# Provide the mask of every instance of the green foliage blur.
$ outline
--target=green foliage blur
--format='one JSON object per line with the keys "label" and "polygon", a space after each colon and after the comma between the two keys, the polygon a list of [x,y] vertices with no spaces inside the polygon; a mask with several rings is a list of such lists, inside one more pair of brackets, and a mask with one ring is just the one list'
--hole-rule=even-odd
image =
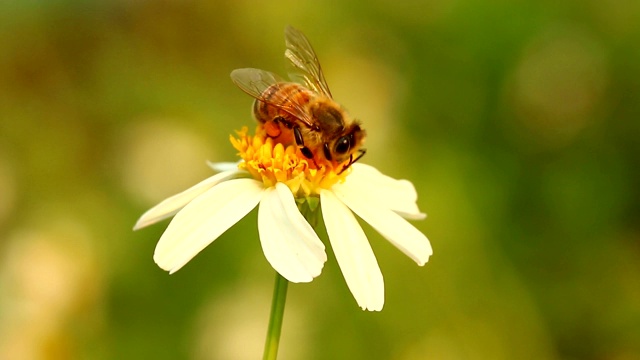
{"label": "green foliage blur", "polygon": [[233,85],[228,76],[234,68],[255,67],[285,74],[283,29],[289,23],[305,32],[317,51],[335,97],[363,122],[368,132],[366,162],[393,177],[410,179],[417,187],[419,207],[430,217],[414,224],[431,239],[435,255],[421,268],[364,224],[385,277],[386,305],[381,313],[362,312],[349,292],[331,251],[322,275],[311,283],[290,285],[280,355],[285,359],[640,359],[640,4],[635,0],[536,1],[419,0],[404,2],[384,0],[363,1],[105,1],[2,1],[0,20],[0,359],[245,359],[261,357],[275,273],[263,257],[258,240],[255,210],[171,277],[152,262],[153,248],[169,221],[135,232],[130,230],[140,214],[159,201],[211,175],[204,161],[235,161],[228,137],[233,131],[254,123],[249,110],[253,100]]}

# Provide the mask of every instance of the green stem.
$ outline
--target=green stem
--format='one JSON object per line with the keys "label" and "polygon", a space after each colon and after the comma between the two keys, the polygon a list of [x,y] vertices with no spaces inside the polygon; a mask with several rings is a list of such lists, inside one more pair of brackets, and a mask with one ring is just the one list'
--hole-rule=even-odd
{"label": "green stem", "polygon": [[269,324],[265,346],[263,360],[275,360],[277,356],[282,325],[288,285],[288,281],[276,272],[276,276]]}
{"label": "green stem", "polygon": [[[263,360],[275,360],[277,357],[282,326],[288,285],[288,281],[276,272],[276,275],[272,302],[270,319],[264,351]],[[318,220],[318,214],[316,210],[318,209],[318,197],[314,198],[307,198],[298,202],[298,208],[301,213],[315,230]]]}

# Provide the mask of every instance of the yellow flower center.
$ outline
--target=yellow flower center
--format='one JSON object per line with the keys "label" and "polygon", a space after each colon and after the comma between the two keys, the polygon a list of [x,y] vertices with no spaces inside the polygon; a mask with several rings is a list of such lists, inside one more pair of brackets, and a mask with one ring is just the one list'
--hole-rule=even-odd
{"label": "yellow flower center", "polygon": [[258,125],[255,136],[248,135],[248,128],[246,127],[237,132],[237,138],[231,135],[230,140],[233,145],[239,152],[238,154],[244,161],[239,164],[239,168],[247,170],[254,178],[262,182],[268,187],[274,186],[278,182],[286,183],[296,198],[318,195],[321,189],[328,189],[334,184],[345,179],[351,169],[349,168],[339,173],[342,169],[342,165],[335,168],[328,164],[318,165],[313,161],[304,157],[297,146],[293,145],[285,146],[281,143],[275,142],[273,138],[268,137],[262,125]]}

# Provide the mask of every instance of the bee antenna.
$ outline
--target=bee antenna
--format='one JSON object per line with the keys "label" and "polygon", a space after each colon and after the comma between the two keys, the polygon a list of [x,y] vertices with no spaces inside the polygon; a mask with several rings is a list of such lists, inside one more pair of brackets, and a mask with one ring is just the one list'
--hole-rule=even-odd
{"label": "bee antenna", "polygon": [[354,159],[353,156],[353,154],[350,155],[349,162],[342,168],[338,174],[339,175],[341,174],[347,169],[354,163],[356,162],[366,154],[366,149],[361,149],[357,152],[359,152],[358,156]]}

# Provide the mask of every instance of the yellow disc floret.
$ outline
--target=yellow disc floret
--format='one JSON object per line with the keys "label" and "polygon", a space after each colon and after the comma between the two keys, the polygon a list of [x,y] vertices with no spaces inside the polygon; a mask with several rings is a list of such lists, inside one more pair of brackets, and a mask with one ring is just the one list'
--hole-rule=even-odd
{"label": "yellow disc floret", "polygon": [[328,189],[334,184],[345,179],[350,169],[339,173],[342,167],[335,169],[328,165],[317,166],[313,161],[303,156],[297,146],[289,145],[285,147],[282,143],[278,143],[268,136],[262,125],[258,125],[255,136],[248,135],[248,127],[236,132],[238,137],[230,136],[230,141],[239,152],[238,155],[244,160],[239,164],[239,168],[246,170],[256,179],[263,182],[268,187],[274,186],[278,181],[287,185],[295,196],[299,198],[318,195],[321,189]]}

